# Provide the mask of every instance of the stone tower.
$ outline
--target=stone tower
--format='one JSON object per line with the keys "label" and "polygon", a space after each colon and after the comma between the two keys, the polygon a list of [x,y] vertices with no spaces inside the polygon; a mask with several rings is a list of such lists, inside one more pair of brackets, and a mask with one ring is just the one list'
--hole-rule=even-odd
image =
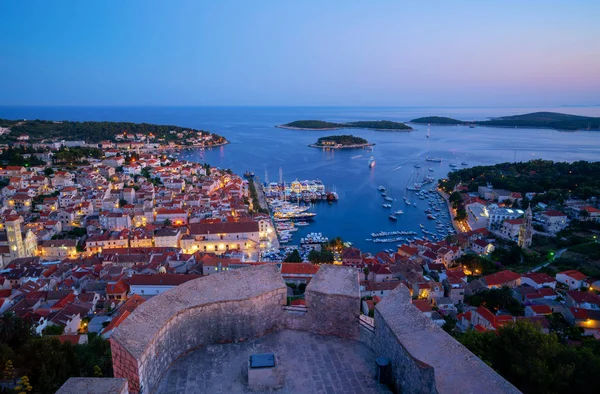
{"label": "stone tower", "polygon": [[532,215],[531,206],[529,206],[526,211],[523,220],[523,222],[520,228],[519,232],[518,245],[522,248],[527,248],[531,246],[533,233],[532,226]]}

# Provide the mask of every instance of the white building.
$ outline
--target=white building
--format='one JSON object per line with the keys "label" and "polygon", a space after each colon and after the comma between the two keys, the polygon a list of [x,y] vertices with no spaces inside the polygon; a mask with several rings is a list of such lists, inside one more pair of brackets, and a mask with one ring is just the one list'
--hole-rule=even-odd
{"label": "white building", "polygon": [[141,296],[148,297],[154,296],[162,293],[185,282],[201,277],[200,275],[188,274],[153,274],[149,275],[134,275],[129,279],[130,291],[130,295],[137,294]]}
{"label": "white building", "polygon": [[488,224],[488,229],[492,229],[501,225],[501,223],[507,220],[519,218],[524,215],[524,211],[517,209],[504,208],[494,207],[491,206],[488,210],[489,217]]}

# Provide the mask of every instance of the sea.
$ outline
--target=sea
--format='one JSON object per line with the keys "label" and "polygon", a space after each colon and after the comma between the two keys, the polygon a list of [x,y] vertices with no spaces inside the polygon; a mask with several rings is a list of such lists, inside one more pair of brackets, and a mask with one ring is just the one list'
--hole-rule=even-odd
{"label": "sea", "polygon": [[[340,196],[336,203],[318,202],[311,205],[311,211],[317,214],[312,224],[297,231],[291,244],[298,244],[300,238],[311,232],[319,232],[330,238],[338,236],[367,252],[376,253],[384,249],[395,249],[396,244],[384,244],[367,241],[375,231],[413,230],[420,234],[420,223],[435,233],[435,224],[426,218],[427,200],[421,200],[406,190],[406,185],[418,176],[431,175],[437,178],[445,177],[454,163],[460,168],[471,166],[540,159],[559,161],[600,160],[600,131],[569,132],[540,129],[413,125],[413,132],[365,130],[310,131],[281,129],[274,126],[297,120],[312,119],[336,122],[364,120],[388,120],[405,122],[421,116],[446,116],[464,120],[482,120],[492,117],[547,111],[559,112],[590,116],[600,116],[600,107],[507,108],[425,107],[137,107],[70,107],[0,106],[0,118],[87,121],[124,121],[174,125],[206,130],[225,136],[231,144],[204,150],[186,150],[178,153],[180,158],[222,168],[229,168],[241,175],[246,171],[254,172],[260,181],[286,181],[320,179],[329,191],[334,191]],[[335,134],[351,134],[362,137],[375,144],[372,150],[325,150],[308,147],[320,137]],[[383,200],[376,188],[381,185],[385,187],[389,196],[395,200],[391,209],[382,208]],[[389,219],[389,213],[399,209],[404,211],[395,223]],[[427,155],[443,158],[442,163],[425,162]],[[406,196],[417,206],[407,206],[402,199]],[[367,165],[371,156],[377,164],[372,169]]]}

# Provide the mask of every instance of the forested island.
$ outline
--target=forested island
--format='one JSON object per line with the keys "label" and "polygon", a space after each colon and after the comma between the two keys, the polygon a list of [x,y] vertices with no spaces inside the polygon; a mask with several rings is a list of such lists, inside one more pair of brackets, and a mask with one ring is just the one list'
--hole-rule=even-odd
{"label": "forested island", "polygon": [[430,116],[428,117],[423,117],[411,120],[410,123],[425,124],[450,125],[459,125],[466,124],[466,122],[448,117]]}
{"label": "forested island", "polygon": [[65,140],[80,140],[89,143],[96,143],[101,141],[140,140],[162,143],[174,142],[181,144],[188,145],[198,141],[203,141],[208,145],[218,145],[228,143],[225,138],[216,134],[206,131],[170,125],[157,125],[145,123],[115,122],[97,122],[87,121],[83,122],[65,121],[30,120],[12,120],[0,119],[0,143],[7,143],[24,141],[31,142],[49,142]]}
{"label": "forested island", "polygon": [[585,199],[595,196],[600,196],[600,162],[577,161],[572,163],[562,162],[555,162],[547,160],[534,160],[529,162],[504,163],[488,166],[479,166],[453,171],[448,174],[448,180],[440,183],[440,187],[450,193],[458,183],[467,186],[470,192],[476,192],[479,186],[486,186],[489,182],[495,188],[524,193],[530,192],[541,193],[536,198],[541,201],[566,199],[568,195]]}
{"label": "forested island", "polygon": [[376,121],[360,121],[339,123],[329,122],[318,120],[301,120],[281,125],[275,127],[302,130],[331,130],[348,128],[365,129],[381,130],[398,131],[396,130],[408,131],[412,130],[412,128],[403,123],[384,120]]}
{"label": "forested island", "polygon": [[419,124],[458,125],[472,125],[501,127],[544,128],[563,130],[600,130],[600,117],[590,117],[551,112],[537,112],[528,114],[500,117],[482,121],[465,121],[444,117],[431,116],[414,119],[409,122]]}
{"label": "forested island", "polygon": [[336,135],[332,136],[323,137],[319,138],[316,143],[308,146],[319,148],[344,149],[345,148],[361,148],[374,145],[370,143],[364,138],[358,137],[351,135]]}

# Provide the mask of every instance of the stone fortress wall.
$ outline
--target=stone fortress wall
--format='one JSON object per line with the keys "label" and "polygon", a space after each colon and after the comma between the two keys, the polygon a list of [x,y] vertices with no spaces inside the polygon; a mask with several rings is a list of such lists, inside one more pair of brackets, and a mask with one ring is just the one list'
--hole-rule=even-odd
{"label": "stone fortress wall", "polygon": [[374,331],[368,334],[372,349],[376,355],[385,357],[391,361],[394,383],[398,392],[423,393],[484,393],[488,394],[503,393],[519,393],[520,391],[502,377],[460,343],[435,324],[412,304],[409,290],[402,284],[375,306],[374,323]]}
{"label": "stone fortress wall", "polygon": [[394,384],[399,392],[424,393],[480,393],[517,393],[516,389],[431,321],[413,306],[407,289],[401,285],[376,306],[374,326],[365,332],[359,323],[360,304],[359,273],[352,268],[335,266],[322,266],[305,290],[306,307],[285,307],[287,290],[276,265],[266,265],[230,271],[193,280],[152,298],[138,308],[111,336],[115,378],[127,378],[130,393],[154,393],[164,373],[175,360],[202,346],[211,344],[250,340],[274,331],[285,329],[301,330],[323,335],[332,335],[363,341],[379,356],[384,356],[391,361]]}

